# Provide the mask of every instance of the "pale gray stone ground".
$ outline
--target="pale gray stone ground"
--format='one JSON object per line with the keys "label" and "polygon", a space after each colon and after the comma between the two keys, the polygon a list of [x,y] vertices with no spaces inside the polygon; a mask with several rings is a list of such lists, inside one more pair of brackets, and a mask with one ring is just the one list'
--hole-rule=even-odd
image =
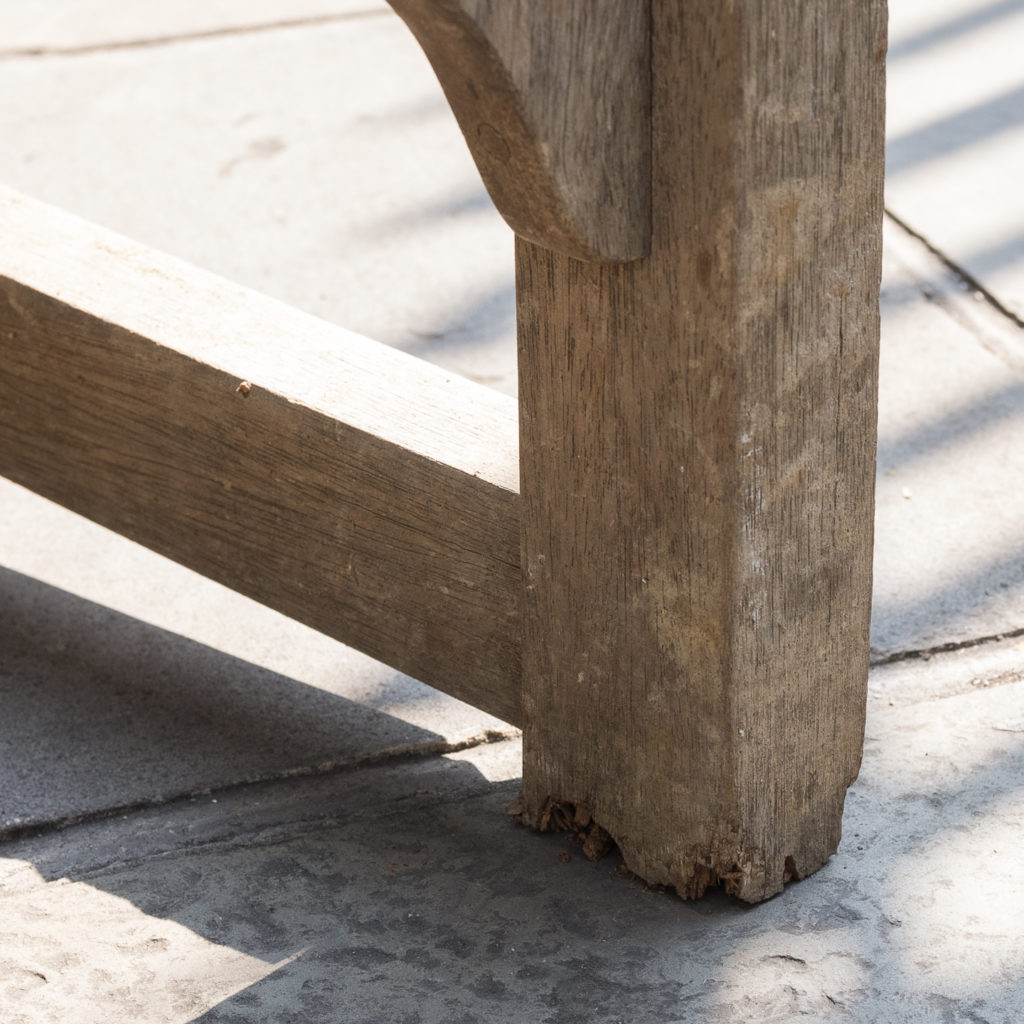
{"label": "pale gray stone ground", "polygon": [[[563,838],[527,834],[503,815],[520,773],[518,739],[501,724],[6,483],[0,494],[0,1022],[598,1022],[851,1020],[1018,1022],[1024,1011],[1024,382],[1024,192],[1024,67],[1018,55],[1024,0],[892,0],[888,205],[883,319],[874,647],[864,768],[848,799],[842,848],[825,869],[757,909],[713,895],[691,904],[640,887],[609,860],[592,866]],[[0,181],[509,393],[515,386],[511,236],[489,203],[428,67],[407,33],[378,0],[140,5],[123,0],[2,0],[0,21]]]}

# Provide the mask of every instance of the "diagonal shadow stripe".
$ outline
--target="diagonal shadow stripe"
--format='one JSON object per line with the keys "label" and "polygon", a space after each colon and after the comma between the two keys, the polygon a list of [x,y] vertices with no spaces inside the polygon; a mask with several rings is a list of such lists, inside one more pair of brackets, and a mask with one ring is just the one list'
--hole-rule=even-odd
{"label": "diagonal shadow stripe", "polygon": [[1015,420],[1024,420],[1024,382],[1011,378],[1003,386],[953,408],[949,408],[940,416],[935,417],[907,431],[896,433],[881,432],[878,439],[877,462],[879,474],[898,468],[903,469],[940,449],[944,449],[984,432],[997,424]]}
{"label": "diagonal shadow stripe", "polygon": [[890,63],[912,56],[923,51],[961,37],[975,30],[1024,11],[1024,0],[1000,0],[987,6],[972,10],[917,33],[889,47],[887,58]]}
{"label": "diagonal shadow stripe", "polygon": [[4,568],[0,569],[0,832],[75,819],[125,805],[160,803],[188,794],[332,763],[345,763],[391,749],[433,742],[441,737],[388,714],[280,674]]}
{"label": "diagonal shadow stripe", "polygon": [[938,119],[920,128],[891,139],[886,147],[886,174],[891,178],[915,167],[1000,135],[1024,124],[1024,86],[1020,86],[984,102],[944,118]]}

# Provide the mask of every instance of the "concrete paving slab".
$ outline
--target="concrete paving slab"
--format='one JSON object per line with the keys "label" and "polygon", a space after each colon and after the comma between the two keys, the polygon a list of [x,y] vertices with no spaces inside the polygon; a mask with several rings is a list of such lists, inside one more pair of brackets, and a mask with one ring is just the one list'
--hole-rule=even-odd
{"label": "concrete paving slab", "polygon": [[890,220],[886,227],[881,360],[872,648],[875,659],[1004,633],[1024,626],[1024,445],[1024,333],[985,302],[978,302],[957,277],[921,243]]}
{"label": "concrete paving slab", "polygon": [[515,733],[497,719],[388,668],[5,481],[0,481],[0,707],[0,834],[34,823],[74,819],[112,808],[148,804],[241,782],[369,760],[396,749],[441,750],[493,732]]}
{"label": "concrete paving slab", "polygon": [[869,695],[872,700],[884,701],[891,707],[904,706],[1024,681],[1024,631],[1017,631],[1016,635],[935,653],[927,652],[899,657],[873,666],[869,679]]}
{"label": "concrete paving slab", "polygon": [[[65,57],[0,60],[0,94],[18,101],[0,105],[0,179],[8,185],[384,343],[392,344],[510,394],[515,392],[513,237],[491,203],[431,68],[403,22],[392,15]],[[6,7],[0,6],[0,39],[5,35]]]}
{"label": "concrete paving slab", "polygon": [[[197,811],[194,802],[165,807],[136,820],[95,822],[61,833],[59,846],[45,835],[6,845],[0,867],[0,945],[7,968],[3,990],[10,1024],[59,1020],[180,1022],[461,1021],[616,1022],[841,1020],[1017,1022],[1024,995],[1024,922],[1017,905],[1024,851],[1024,684],[1017,682],[897,707],[877,695],[871,702],[863,772],[849,795],[842,847],[827,867],[754,909],[715,894],[689,904],[636,883],[612,858],[591,865],[566,837],[531,835],[503,815],[515,789],[516,743],[495,743],[449,758],[431,758],[315,780],[294,779],[227,795]],[[948,654],[907,668],[926,678]],[[976,671],[961,659],[961,675]]]}
{"label": "concrete paving slab", "polygon": [[0,39],[0,60],[13,56],[78,55],[92,50],[147,46],[174,40],[257,31],[390,14],[390,8],[381,0],[193,0],[171,4],[141,5],[130,0],[65,0],[41,4],[36,0],[5,0],[3,15],[4,32]]}
{"label": "concrete paving slab", "polygon": [[1024,0],[891,0],[888,88],[887,206],[975,278],[1019,320],[1024,319],[1024,192],[1021,188],[1024,142],[1024,64],[1020,56],[1020,41],[1024,36]]}

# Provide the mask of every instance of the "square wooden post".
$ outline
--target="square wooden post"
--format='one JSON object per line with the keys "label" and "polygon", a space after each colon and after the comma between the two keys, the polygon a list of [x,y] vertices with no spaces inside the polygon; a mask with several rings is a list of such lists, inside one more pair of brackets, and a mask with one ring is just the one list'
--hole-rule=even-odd
{"label": "square wooden post", "polygon": [[520,378],[523,610],[524,819],[536,826],[596,822],[618,842],[630,869],[692,897],[718,881],[744,900],[761,900],[822,865],[838,846],[845,791],[858,772],[862,745],[869,636],[882,200],[885,0],[653,0],[651,25],[653,209],[651,255],[620,266],[582,262],[520,239],[516,245]]}

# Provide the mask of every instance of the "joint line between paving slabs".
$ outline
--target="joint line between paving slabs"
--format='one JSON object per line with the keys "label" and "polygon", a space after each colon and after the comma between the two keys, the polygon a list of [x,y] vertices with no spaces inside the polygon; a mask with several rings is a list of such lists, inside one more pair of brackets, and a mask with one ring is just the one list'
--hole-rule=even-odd
{"label": "joint line between paving slabs", "polygon": [[922,234],[914,229],[905,221],[890,209],[886,207],[885,214],[906,233],[919,241],[947,268],[965,283],[972,291],[981,296],[995,310],[1018,327],[1024,328],[1024,320],[1001,302],[984,284],[934,245]]}
{"label": "joint line between paving slabs", "polygon": [[295,779],[322,778],[372,768],[388,766],[461,752],[478,747],[518,739],[521,735],[521,730],[510,728],[506,730],[490,729],[458,741],[437,740],[391,748],[355,758],[296,767],[215,787],[183,791],[47,821],[21,822],[17,819],[5,827],[0,827],[0,844],[51,834],[75,827],[188,802],[199,797],[215,797],[238,792],[247,788]]}
{"label": "joint line between paving slabs", "polygon": [[914,659],[928,660],[935,655],[949,653],[978,647],[1024,636],[1024,627],[1003,631],[998,633],[959,641],[953,641],[926,648],[894,652],[870,661],[870,667],[874,668]]}
{"label": "joint line between paving slabs", "polygon": [[252,25],[242,25],[208,29],[156,37],[139,39],[119,40],[75,46],[41,46],[0,50],[0,61],[5,60],[59,57],[70,57],[128,50],[151,48],[205,40],[301,28],[313,27],[350,21],[358,21],[385,16],[393,16],[393,12],[387,8],[311,16]]}

